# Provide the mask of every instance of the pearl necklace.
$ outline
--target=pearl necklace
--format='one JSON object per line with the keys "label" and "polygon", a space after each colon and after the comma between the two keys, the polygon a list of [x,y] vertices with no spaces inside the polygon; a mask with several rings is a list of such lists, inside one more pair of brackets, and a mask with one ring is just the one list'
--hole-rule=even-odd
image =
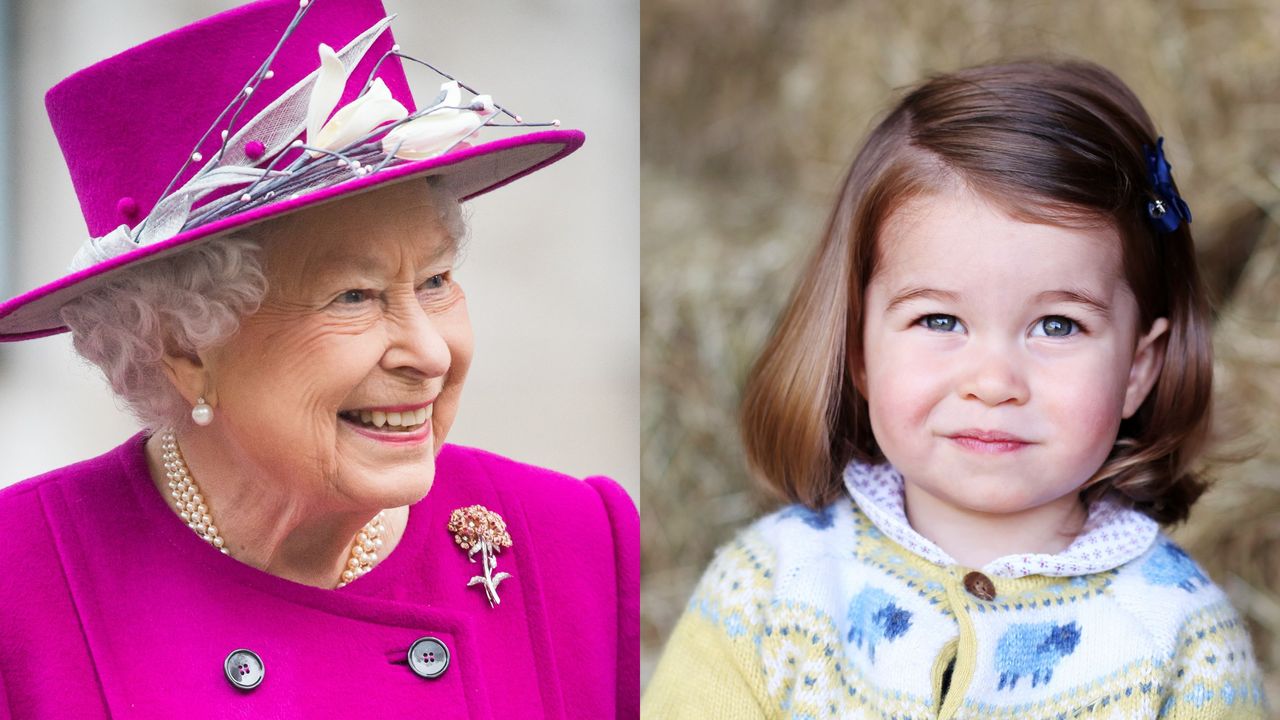
{"label": "pearl necklace", "polygon": [[[211,516],[209,507],[189,472],[172,431],[166,430],[160,435],[162,455],[171,496],[178,514],[197,535],[226,555],[230,554]],[[382,535],[385,531],[385,510],[379,512],[360,531],[353,542],[351,556],[335,588],[340,588],[366,574],[379,561],[378,551],[383,545]]]}

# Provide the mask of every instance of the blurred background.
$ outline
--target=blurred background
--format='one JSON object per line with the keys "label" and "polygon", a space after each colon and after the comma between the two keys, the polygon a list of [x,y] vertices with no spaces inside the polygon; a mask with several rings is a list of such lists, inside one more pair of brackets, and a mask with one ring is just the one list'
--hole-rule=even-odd
{"label": "blurred background", "polygon": [[1269,674],[1269,696],[1279,702],[1280,614],[1280,380],[1280,2],[1219,0],[1029,2],[1013,0],[859,0],[644,0],[641,11],[642,101],[642,360],[643,672],[646,679],[712,550],[771,503],[747,475],[736,427],[740,387],[830,209],[840,180],[869,129],[909,86],[927,76],[997,59],[1026,55],[1075,56],[1098,62],[1118,73],[1141,97],[1160,129],[1179,184],[1194,213],[1194,230],[1215,300],[1219,453],[1247,457],[1244,462],[1211,465],[1216,485],[1175,533],[1226,590],[1251,623],[1257,652]]}
{"label": "blurred background", "polygon": [[[384,0],[388,12],[400,14],[391,29],[406,52],[433,63],[533,120],[559,119],[588,133],[587,144],[567,160],[469,203],[473,236],[458,278],[466,289],[476,338],[475,357],[450,441],[479,447],[575,475],[608,474],[626,485],[635,498],[638,485],[638,202],[638,0],[514,0],[494,2]],[[68,74],[152,37],[243,3],[237,0],[10,0],[0,3],[4,97],[0,112],[0,195],[7,203],[8,222],[0,223],[0,283],[10,297],[60,275],[87,233],[63,160],[44,111],[44,91]],[[106,451],[136,432],[136,421],[119,409],[98,372],[75,357],[66,335],[0,346],[0,397],[11,411],[0,414],[0,486]],[[434,97],[442,80],[428,70],[407,66],[407,74],[419,101]],[[174,68],[198,82],[199,68]],[[484,137],[497,138],[509,132],[490,128]]]}

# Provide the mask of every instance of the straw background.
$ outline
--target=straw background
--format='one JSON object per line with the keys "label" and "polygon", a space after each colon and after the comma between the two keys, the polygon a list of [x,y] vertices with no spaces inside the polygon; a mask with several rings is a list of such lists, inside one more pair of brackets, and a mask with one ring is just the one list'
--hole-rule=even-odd
{"label": "straw background", "polygon": [[1176,533],[1251,621],[1257,653],[1269,675],[1269,696],[1278,699],[1280,658],[1280,445],[1272,440],[1280,428],[1280,36],[1280,3],[1222,0],[1031,2],[976,0],[927,2],[803,0],[645,0],[642,6],[642,395],[643,631],[645,679],[713,549],[771,503],[745,471],[735,418],[742,381],[824,223],[838,182],[868,130],[906,86],[935,73],[1002,58],[1036,55],[1083,57],[1111,68],[1136,90],[1166,138],[1166,150],[1195,218],[1194,229],[1215,299],[1219,450],[1249,459],[1212,466],[1217,483]]}

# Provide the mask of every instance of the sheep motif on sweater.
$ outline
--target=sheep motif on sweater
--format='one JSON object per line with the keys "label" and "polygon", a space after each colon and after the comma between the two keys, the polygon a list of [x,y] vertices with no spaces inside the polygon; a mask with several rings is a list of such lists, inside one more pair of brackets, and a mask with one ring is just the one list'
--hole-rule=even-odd
{"label": "sheep motif on sweater", "polygon": [[1142,567],[1143,576],[1152,584],[1176,587],[1193,594],[1197,588],[1209,584],[1209,580],[1198,568],[1190,557],[1183,549],[1168,541],[1162,540],[1156,552],[1152,553]]}
{"label": "sheep motif on sweater", "polygon": [[[1105,498],[1092,506],[1082,534],[1062,553],[1007,556],[978,569],[964,568],[909,526],[903,506],[901,477],[891,466],[852,464],[844,472],[849,495],[818,511],[794,505],[756,522],[718,553],[695,592],[652,677],[642,706],[645,718],[927,718],[999,720],[1141,718],[1265,718],[1268,710],[1246,628],[1220,589],[1148,517]],[[968,583],[977,572],[983,584]]]}
{"label": "sheep motif on sweater", "polygon": [[996,661],[1000,674],[998,690],[1015,687],[1020,677],[1030,672],[1032,686],[1050,681],[1054,668],[1062,658],[1073,653],[1080,640],[1080,629],[1074,621],[1066,624],[1044,623],[1011,625],[1000,638],[997,645]]}
{"label": "sheep motif on sweater", "polygon": [[911,613],[898,607],[893,601],[892,597],[880,589],[868,586],[855,597],[850,606],[848,617],[850,628],[846,638],[861,648],[865,639],[870,660],[875,661],[875,647],[877,642],[890,641],[902,635],[910,626]]}

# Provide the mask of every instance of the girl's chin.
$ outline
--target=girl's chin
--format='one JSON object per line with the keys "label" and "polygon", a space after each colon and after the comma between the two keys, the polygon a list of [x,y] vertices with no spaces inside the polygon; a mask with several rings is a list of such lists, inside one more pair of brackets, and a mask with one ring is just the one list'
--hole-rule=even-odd
{"label": "girl's chin", "polygon": [[[993,492],[985,495],[977,495],[970,493],[955,499],[955,503],[971,513],[978,513],[1011,518],[1020,515],[1049,513],[1056,507],[1065,511],[1070,509],[1072,499],[1048,497],[1035,497],[1024,494],[1000,493]],[[1074,499],[1075,493],[1069,493]]]}
{"label": "girl's chin", "polygon": [[1012,478],[988,477],[971,477],[962,487],[918,487],[919,491],[933,499],[925,502],[940,503],[967,514],[976,514],[1010,516],[1024,513],[1055,502],[1052,494],[1046,497],[1029,491],[1034,488],[1019,487]]}

